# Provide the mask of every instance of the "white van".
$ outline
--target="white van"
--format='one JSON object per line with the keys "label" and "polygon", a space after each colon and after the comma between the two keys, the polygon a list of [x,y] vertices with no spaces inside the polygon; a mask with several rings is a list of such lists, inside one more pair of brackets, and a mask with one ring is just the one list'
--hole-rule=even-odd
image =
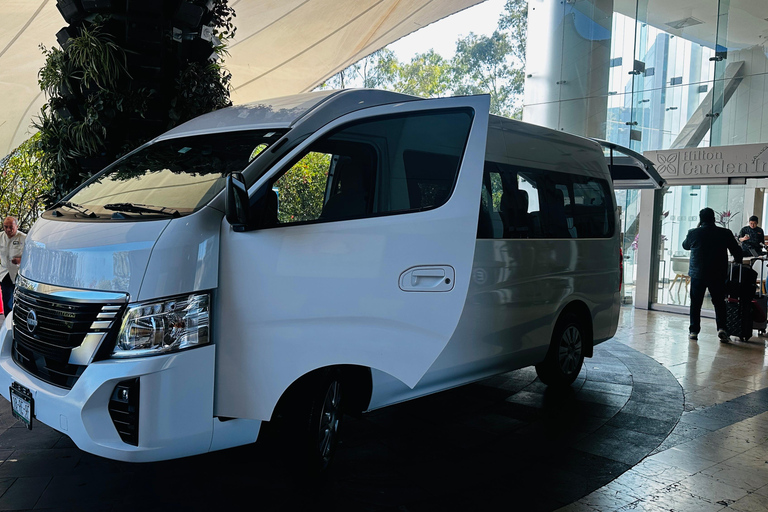
{"label": "white van", "polygon": [[595,345],[613,336],[617,328],[622,277],[617,211],[609,172],[601,146],[594,141],[490,115],[488,96],[422,99],[373,89],[316,92],[221,110],[193,120],[166,133],[105,169],[43,215],[28,234],[15,294],[15,307],[0,329],[0,390],[30,429],[39,421],[65,434],[86,452],[124,461],[158,461],[253,443],[265,422],[281,419],[321,467],[331,459],[341,414],[371,410],[533,364],[546,384],[571,384]]}

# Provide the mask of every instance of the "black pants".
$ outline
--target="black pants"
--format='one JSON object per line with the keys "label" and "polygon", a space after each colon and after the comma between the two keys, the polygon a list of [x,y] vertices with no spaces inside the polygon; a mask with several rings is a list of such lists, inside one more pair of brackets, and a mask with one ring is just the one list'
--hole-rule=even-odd
{"label": "black pants", "polygon": [[9,274],[6,274],[0,283],[0,289],[2,293],[3,311],[6,317],[10,314],[13,304],[13,295],[15,287],[14,283],[11,279]]}
{"label": "black pants", "polygon": [[706,289],[709,289],[715,311],[717,330],[726,329],[725,281],[724,276],[716,278],[711,278],[691,277],[690,298],[691,298],[690,313],[690,323],[689,332],[698,334],[700,331],[700,314]]}

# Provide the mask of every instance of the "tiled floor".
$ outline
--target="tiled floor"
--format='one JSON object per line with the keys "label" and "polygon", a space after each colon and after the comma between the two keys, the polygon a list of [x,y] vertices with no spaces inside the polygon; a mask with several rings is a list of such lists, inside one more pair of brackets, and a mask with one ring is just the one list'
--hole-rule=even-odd
{"label": "tiled floor", "polygon": [[685,340],[688,319],[684,316],[625,309],[621,332],[615,337],[625,345],[652,357],[672,373],[684,389],[684,412],[675,428],[662,444],[639,463],[608,484],[560,510],[564,512],[641,510],[646,511],[768,511],[768,382],[768,344],[765,338],[755,337],[744,343],[721,344],[717,339],[713,320],[705,320],[698,343]]}
{"label": "tiled floor", "polygon": [[724,345],[717,341],[713,320],[705,319],[698,344],[687,341],[687,317],[625,308],[618,336],[598,347],[574,385],[563,393],[542,386],[532,369],[525,369],[348,420],[336,464],[326,478],[312,484],[290,480],[262,450],[235,449],[175,461],[134,465],[110,461],[80,452],[66,437],[40,424],[29,432],[11,418],[8,403],[0,403],[0,510],[202,510],[252,507],[259,510],[483,511],[488,510],[551,511],[676,510],[697,512],[713,510],[768,510],[768,352],[764,338]]}

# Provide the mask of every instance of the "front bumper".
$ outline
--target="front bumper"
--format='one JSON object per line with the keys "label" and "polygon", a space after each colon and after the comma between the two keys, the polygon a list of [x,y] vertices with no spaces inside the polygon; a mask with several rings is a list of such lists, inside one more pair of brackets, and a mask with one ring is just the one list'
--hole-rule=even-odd
{"label": "front bumper", "polygon": [[[0,394],[9,400],[11,383],[16,382],[31,390],[34,400],[34,421],[39,421],[70,437],[79,448],[87,452],[112,459],[133,462],[157,461],[204,453],[210,450],[214,431],[213,404],[215,347],[211,345],[161,356],[95,362],[88,366],[72,388],[68,390],[43,382],[19,367],[11,358],[13,317],[9,316],[0,328]],[[108,403],[117,382],[140,377],[139,424],[139,446],[133,446],[122,441],[108,411]]]}

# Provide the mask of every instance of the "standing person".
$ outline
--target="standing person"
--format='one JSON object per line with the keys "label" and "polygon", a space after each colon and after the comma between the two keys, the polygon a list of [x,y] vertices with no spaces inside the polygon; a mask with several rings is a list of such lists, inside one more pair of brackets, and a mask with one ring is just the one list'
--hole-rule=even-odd
{"label": "standing person", "polygon": [[739,232],[738,237],[743,249],[754,249],[758,255],[763,253],[764,233],[762,229],[758,226],[759,218],[753,215],[749,218],[748,225],[743,227]]}
{"label": "standing person", "polygon": [[730,230],[716,226],[714,211],[710,208],[705,208],[700,211],[700,221],[698,227],[690,230],[682,244],[683,249],[691,251],[689,269],[691,280],[690,296],[691,300],[690,315],[689,340],[697,340],[700,329],[700,314],[706,289],[709,289],[715,311],[718,336],[721,342],[729,342],[729,337],[725,329],[726,323],[725,286],[728,273],[728,250],[736,261],[741,261],[742,251]]}
{"label": "standing person", "polygon": [[0,235],[0,289],[2,292],[3,310],[5,315],[9,315],[13,305],[13,294],[15,286],[15,280],[18,272],[24,245],[26,234],[18,230],[17,219],[9,216],[4,219],[3,224],[3,234]]}

